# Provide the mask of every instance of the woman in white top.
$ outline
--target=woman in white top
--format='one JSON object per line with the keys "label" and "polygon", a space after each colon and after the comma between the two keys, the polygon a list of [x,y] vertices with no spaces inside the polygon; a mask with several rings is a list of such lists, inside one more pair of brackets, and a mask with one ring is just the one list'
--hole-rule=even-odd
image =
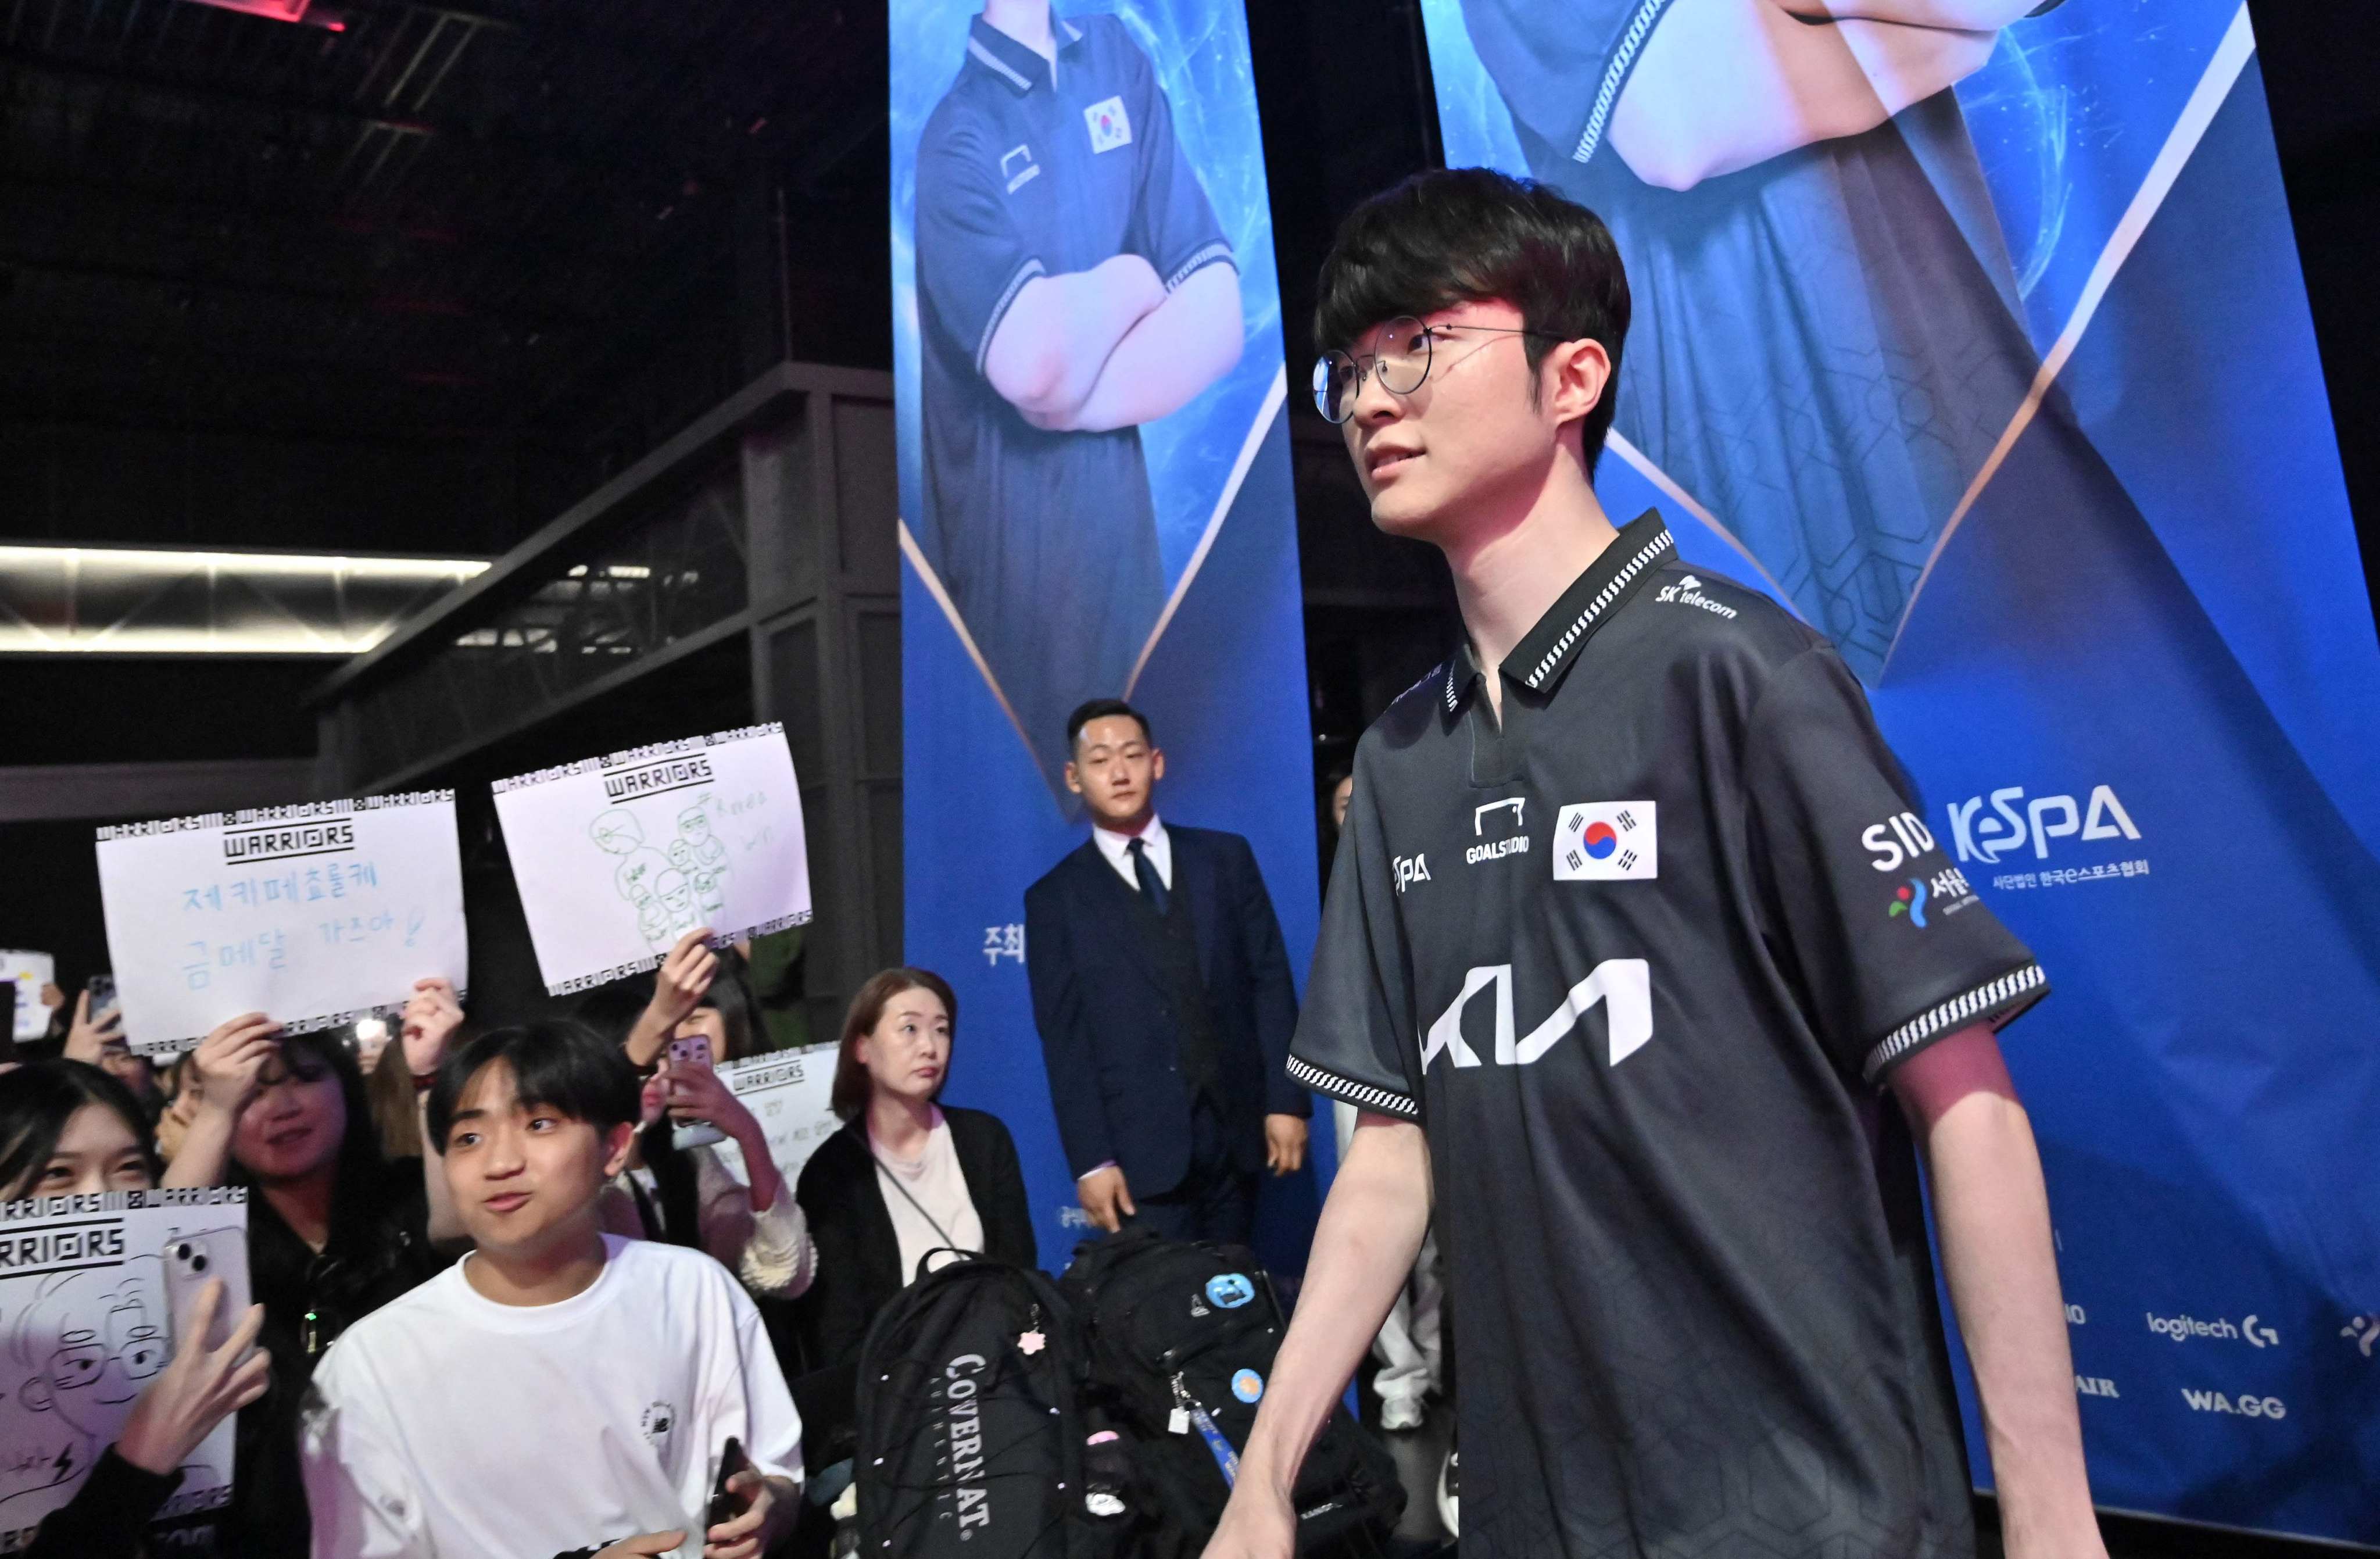
{"label": "woman in white top", "polygon": [[867,1330],[882,1306],[917,1275],[922,1259],[939,1247],[967,1250],[1027,1267],[1038,1259],[1026,1194],[1013,1139],[996,1115],[937,1102],[949,1072],[957,1014],[955,995],[939,974],[905,967],[882,971],[862,985],[845,1019],[832,1090],[833,1108],[847,1125],[819,1148],[803,1169],[796,1193],[818,1249],[817,1278],[802,1306],[806,1351],[812,1370],[855,1363]]}

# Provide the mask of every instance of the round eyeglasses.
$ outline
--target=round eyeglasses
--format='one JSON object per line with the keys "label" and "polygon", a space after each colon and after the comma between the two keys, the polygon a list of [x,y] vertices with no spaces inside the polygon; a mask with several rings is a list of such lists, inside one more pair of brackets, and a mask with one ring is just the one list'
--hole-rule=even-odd
{"label": "round eyeglasses", "polygon": [[1521,328],[1457,323],[1428,325],[1409,315],[1387,321],[1376,334],[1377,351],[1365,361],[1343,350],[1330,349],[1316,360],[1312,377],[1313,398],[1318,413],[1334,424],[1346,422],[1367,375],[1378,372],[1382,388],[1399,396],[1411,395],[1426,381],[1432,366],[1434,338],[1452,332],[1512,335],[1558,340],[1561,337]]}

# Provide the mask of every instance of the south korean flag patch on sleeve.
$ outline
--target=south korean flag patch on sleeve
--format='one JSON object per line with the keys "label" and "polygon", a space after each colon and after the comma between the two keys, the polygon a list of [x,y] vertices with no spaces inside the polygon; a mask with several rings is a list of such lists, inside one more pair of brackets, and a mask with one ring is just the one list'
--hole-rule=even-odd
{"label": "south korean flag patch on sleeve", "polygon": [[1130,145],[1133,139],[1131,121],[1121,95],[1108,98],[1085,109],[1084,113],[1093,153],[1100,153]]}
{"label": "south korean flag patch on sleeve", "polygon": [[1649,800],[1566,805],[1560,810],[1553,845],[1553,876],[1555,881],[1650,881],[1658,877],[1657,806]]}

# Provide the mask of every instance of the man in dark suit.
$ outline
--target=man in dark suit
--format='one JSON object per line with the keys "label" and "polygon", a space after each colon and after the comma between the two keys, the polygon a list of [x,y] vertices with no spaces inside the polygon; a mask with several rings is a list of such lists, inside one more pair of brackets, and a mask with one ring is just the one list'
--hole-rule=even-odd
{"label": "man in dark suit", "polygon": [[1068,720],[1066,782],[1092,811],[1092,840],[1068,855],[1026,893],[1027,970],[1061,1135],[1088,1217],[1110,1233],[1132,1217],[1172,1237],[1247,1242],[1260,1167],[1286,1175],[1303,1166],[1310,1101],[1284,1072],[1296,1001],[1280,929],[1250,846],[1238,834],[1165,824],[1157,818],[1152,793],[1165,768],[1144,716],[1122,700],[1101,699],[1079,707]]}

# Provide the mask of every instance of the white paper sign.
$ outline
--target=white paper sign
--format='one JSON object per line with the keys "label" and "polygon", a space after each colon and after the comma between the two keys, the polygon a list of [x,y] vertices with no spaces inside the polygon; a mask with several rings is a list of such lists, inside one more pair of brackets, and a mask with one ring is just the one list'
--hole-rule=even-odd
{"label": "white paper sign", "polygon": [[[220,1276],[227,1287],[219,1314],[237,1319],[249,1305],[246,1190],[215,1187],[208,1189],[128,1191],[25,1200],[0,1207],[0,1246],[11,1258],[0,1270],[0,1372],[9,1383],[0,1395],[0,1553],[25,1547],[41,1519],[71,1500],[103,1451],[119,1438],[140,1394],[158,1377],[180,1345],[192,1301],[204,1282]],[[151,1531],[196,1524],[187,1518],[227,1504],[234,1481],[235,1420],[227,1418],[182,1462],[183,1483],[161,1510]],[[161,1536],[155,1553],[177,1552]]]}
{"label": "white paper sign", "polygon": [[13,1037],[18,1041],[40,1039],[46,1030],[50,1017],[49,1009],[41,1004],[42,988],[55,982],[55,961],[51,954],[19,950],[0,950],[0,979],[16,985]]}
{"label": "white paper sign", "polygon": [[[771,1156],[791,1189],[811,1153],[843,1125],[829,1103],[838,1046],[827,1044],[767,1054],[719,1067],[719,1077],[757,1119],[770,1145]],[[739,1145],[728,1139],[714,1149],[735,1179],[749,1185]]]}
{"label": "white paper sign", "polygon": [[97,850],[109,946],[128,1042],[134,1051],[153,1054],[189,1049],[219,1022],[248,1011],[263,1011],[294,1033],[335,1027],[408,997],[417,980],[436,975],[468,987],[468,950],[452,790],[258,809],[99,829]]}
{"label": "white paper sign", "polygon": [[495,782],[494,799],[540,968],[550,994],[565,994],[656,968],[676,940],[698,927],[710,927],[714,946],[805,923],[812,915],[800,797],[781,725],[773,724],[636,749]]}

